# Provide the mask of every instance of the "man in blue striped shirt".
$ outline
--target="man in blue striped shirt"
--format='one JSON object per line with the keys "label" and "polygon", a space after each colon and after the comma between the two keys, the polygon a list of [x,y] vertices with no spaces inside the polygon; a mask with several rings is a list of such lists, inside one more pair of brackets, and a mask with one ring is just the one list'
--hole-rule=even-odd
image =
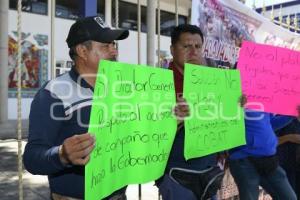
{"label": "man in blue striped shirt", "polygon": [[[87,132],[88,128],[94,87],[98,68],[98,64],[101,59],[112,60],[116,60],[117,54],[114,41],[128,38],[129,32],[124,30],[113,30],[106,26],[103,20],[99,17],[90,17],[77,20],[71,27],[68,35],[67,42],[70,56],[75,63],[70,72],[62,75],[46,83],[37,93],[32,103],[29,119],[29,136],[23,157],[25,168],[33,174],[48,175],[51,194],[52,199],[76,200],[84,198],[84,166],[89,160],[89,156],[95,145],[95,138]],[[122,200],[126,199],[125,192],[125,187],[105,199],[110,200],[115,199]]]}

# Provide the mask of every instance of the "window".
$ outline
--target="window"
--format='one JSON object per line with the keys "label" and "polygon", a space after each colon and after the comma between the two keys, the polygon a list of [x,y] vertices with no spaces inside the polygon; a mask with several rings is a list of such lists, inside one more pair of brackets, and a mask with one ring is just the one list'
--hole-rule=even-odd
{"label": "window", "polygon": [[[160,10],[160,29],[161,35],[170,36],[173,29],[176,25],[175,14],[173,13],[168,12]],[[187,17],[179,15],[178,18],[178,24],[186,24],[187,22]]]}
{"label": "window", "polygon": [[[300,19],[299,21],[300,17],[300,13],[296,14],[290,15],[290,19],[291,27],[290,29],[293,31],[295,31],[295,27],[299,28],[300,26]],[[296,24],[295,21],[295,16],[296,18]],[[298,31],[296,32],[300,32],[300,31]]]}
{"label": "window", "polygon": [[[290,20],[291,26],[295,26],[295,18],[296,16],[296,20],[298,21],[296,21],[298,29],[300,26],[300,13],[297,14],[294,14],[290,15]],[[287,21],[288,16],[284,16],[284,19],[287,19],[284,21]]]}
{"label": "window", "polygon": [[[295,31],[294,29],[295,25],[294,21],[295,15],[295,14],[291,14],[290,17],[290,28],[288,28],[292,31]],[[286,25],[288,21],[287,18],[289,17],[286,15],[287,16],[282,16],[282,24]],[[299,29],[300,25],[300,13],[296,14],[298,21],[297,19],[297,23],[298,24],[297,26]],[[279,16],[278,16],[273,19],[278,22],[275,23],[278,25],[279,25],[280,20]],[[287,28],[286,26],[283,27]],[[296,32],[300,32],[300,31],[298,31]]]}
{"label": "window", "polygon": [[[137,4],[134,4],[122,1],[119,1],[119,26],[120,28],[132,30],[137,31]],[[160,17],[161,25],[161,34],[166,36],[170,36],[172,31],[172,29],[175,25],[176,23],[175,19],[175,15],[176,14],[160,10],[161,19]],[[141,7],[141,31],[143,32],[147,32],[146,19],[146,15],[147,11],[146,7],[142,6]],[[113,1],[112,4],[112,25],[115,26],[115,1]],[[186,24],[187,22],[187,17],[179,15],[179,24]],[[156,23],[157,21],[157,13],[156,15]],[[157,32],[157,26],[156,28],[156,34]]]}
{"label": "window", "polygon": [[[22,11],[27,12],[38,14],[47,15],[48,13],[48,0],[23,0],[22,3]],[[10,0],[9,3],[9,8],[14,10],[18,10],[17,9],[18,0]]]}
{"label": "window", "polygon": [[72,19],[77,20],[75,19],[79,18],[79,1],[71,0],[56,0],[56,13],[55,11],[56,17],[58,17],[68,19]]}
{"label": "window", "polygon": [[57,62],[56,60],[56,67],[55,72],[56,70],[56,76],[60,75],[69,71],[70,71],[74,63],[73,62],[73,61],[58,60]]}
{"label": "window", "polygon": [[[137,8],[137,4],[128,3],[128,2],[119,1],[119,27],[125,29],[133,30],[137,31]],[[142,6],[141,7],[141,30],[142,32],[146,32],[147,31],[146,24],[146,7]],[[112,6],[112,26],[116,27],[115,26],[115,1],[113,1]]]}
{"label": "window", "polygon": [[[105,0],[97,0],[97,15],[100,16],[105,22]],[[113,1],[115,0],[111,0]],[[112,11],[113,13],[113,10]]]}
{"label": "window", "polygon": [[[297,27],[300,28],[300,13],[298,13],[297,16],[297,25],[298,23]],[[298,32],[300,33],[300,29]]]}

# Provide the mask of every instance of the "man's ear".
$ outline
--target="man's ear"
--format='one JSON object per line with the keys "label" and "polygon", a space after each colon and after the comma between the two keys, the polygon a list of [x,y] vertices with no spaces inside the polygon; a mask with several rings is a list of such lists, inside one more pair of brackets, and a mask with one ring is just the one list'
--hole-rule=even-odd
{"label": "man's ear", "polygon": [[76,52],[77,56],[84,60],[87,60],[87,56],[88,50],[86,46],[80,44],[75,47],[76,48]]}
{"label": "man's ear", "polygon": [[170,49],[171,55],[174,56],[174,46],[172,45],[171,44]]}

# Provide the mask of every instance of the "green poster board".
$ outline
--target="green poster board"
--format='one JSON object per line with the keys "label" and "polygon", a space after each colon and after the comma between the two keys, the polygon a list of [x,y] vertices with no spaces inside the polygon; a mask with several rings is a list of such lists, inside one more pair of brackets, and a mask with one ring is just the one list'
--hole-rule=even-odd
{"label": "green poster board", "polygon": [[109,195],[113,192],[129,184],[145,183],[156,179],[163,175],[172,145],[175,136],[177,125],[176,120],[172,113],[172,110],[176,103],[173,76],[172,71],[165,69],[127,64],[109,61],[101,61],[99,65],[99,70],[95,88],[90,120],[89,132],[96,135],[96,145],[91,155],[90,161],[85,168],[85,200],[99,200]]}
{"label": "green poster board", "polygon": [[238,70],[219,69],[209,67],[186,64],[184,71],[184,90],[183,95],[186,99],[190,107],[190,116],[185,119],[185,131],[184,154],[185,158],[188,159],[200,157],[224,150],[239,146],[245,144],[245,135],[244,114],[243,110],[239,105],[239,99],[241,96],[241,87],[240,74]]}

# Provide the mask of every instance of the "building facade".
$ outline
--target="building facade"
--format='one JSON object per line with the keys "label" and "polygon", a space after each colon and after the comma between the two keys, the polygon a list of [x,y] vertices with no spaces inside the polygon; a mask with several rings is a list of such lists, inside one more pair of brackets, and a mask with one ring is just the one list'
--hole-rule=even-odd
{"label": "building facade", "polygon": [[[103,17],[112,27],[116,27],[116,14],[119,16],[118,23],[120,28],[130,29],[130,37],[123,41],[119,42],[119,62],[137,63],[138,50],[137,47],[137,1],[132,0],[118,1],[118,9],[116,13],[115,4],[115,0],[81,0],[76,1],[56,0],[55,8],[54,29],[54,35],[51,35],[51,1],[47,0],[23,0],[22,7],[21,21],[22,33],[22,119],[28,119],[32,99],[35,93],[44,83],[50,79],[53,74],[53,67],[57,65],[56,74],[63,72],[70,66],[70,59],[68,53],[68,49],[65,41],[69,29],[72,23],[78,18],[85,15],[88,9],[82,7],[91,7],[94,13],[92,15],[96,14]],[[16,97],[17,87],[17,38],[17,0],[9,0],[7,31],[8,37],[8,66],[6,67],[8,71],[7,78],[2,76],[1,79],[7,79],[8,85],[7,120],[17,120],[17,101]],[[170,53],[169,49],[171,28],[175,25],[175,0],[162,0],[160,4],[160,28],[161,26],[160,49],[161,55],[165,57],[170,57]],[[146,19],[147,1],[141,1],[141,47],[140,51],[141,59],[141,64],[146,64],[146,36],[147,30]],[[179,20],[179,24],[188,22],[190,1],[186,0],[185,3],[181,0],[178,6]],[[55,62],[51,64],[51,44],[54,44],[54,54]],[[157,51],[157,35],[155,41],[155,47]],[[156,56],[155,63],[159,62]],[[157,21],[157,14],[154,20]]]}
{"label": "building facade", "polygon": [[300,33],[300,2],[299,0],[295,0],[293,1],[289,1],[284,3],[272,5],[256,9],[257,12],[272,20],[277,24],[282,26],[290,30],[290,31]]}
{"label": "building facade", "polygon": [[[47,81],[56,75],[64,72],[69,69],[71,65],[71,61],[68,54],[68,49],[65,41],[71,24],[78,18],[82,16],[93,15],[98,15],[104,18],[109,25],[130,30],[130,35],[128,39],[119,42],[119,61],[124,62],[138,64],[138,55],[140,56],[140,64],[147,64],[147,34],[152,27],[147,27],[147,12],[150,4],[157,6],[157,0],[53,0],[22,0],[21,24],[22,34],[22,60],[21,64],[22,68],[22,109],[21,118],[26,121],[29,116],[30,107],[33,97],[38,89]],[[17,31],[18,18],[17,5],[18,0],[0,0],[0,53],[1,63],[0,70],[1,74],[0,79],[0,130],[6,133],[8,132],[15,133],[16,125],[10,125],[11,120],[17,120],[17,52],[18,51],[17,40],[18,36]],[[155,34],[153,42],[155,53],[154,62],[156,66],[161,65],[162,60],[168,62],[170,58],[170,34],[172,29],[176,24],[176,13],[178,13],[178,24],[190,23],[191,6],[192,0],[160,0],[159,3],[160,12],[156,9],[155,14],[151,19],[154,24],[158,21],[158,12],[160,19],[160,36],[158,39],[158,27],[156,23]],[[300,18],[300,1],[293,1],[279,5],[269,6],[264,9],[257,9],[260,13],[264,10],[264,15],[277,21],[287,22],[290,15],[290,25],[297,23],[300,28],[300,21],[294,20],[293,16]],[[138,33],[137,31],[138,23],[137,2],[141,3],[141,43],[138,54]],[[158,41],[159,39],[160,49],[158,50]],[[158,60],[158,51],[160,56]],[[1,127],[7,127],[5,130]]]}

